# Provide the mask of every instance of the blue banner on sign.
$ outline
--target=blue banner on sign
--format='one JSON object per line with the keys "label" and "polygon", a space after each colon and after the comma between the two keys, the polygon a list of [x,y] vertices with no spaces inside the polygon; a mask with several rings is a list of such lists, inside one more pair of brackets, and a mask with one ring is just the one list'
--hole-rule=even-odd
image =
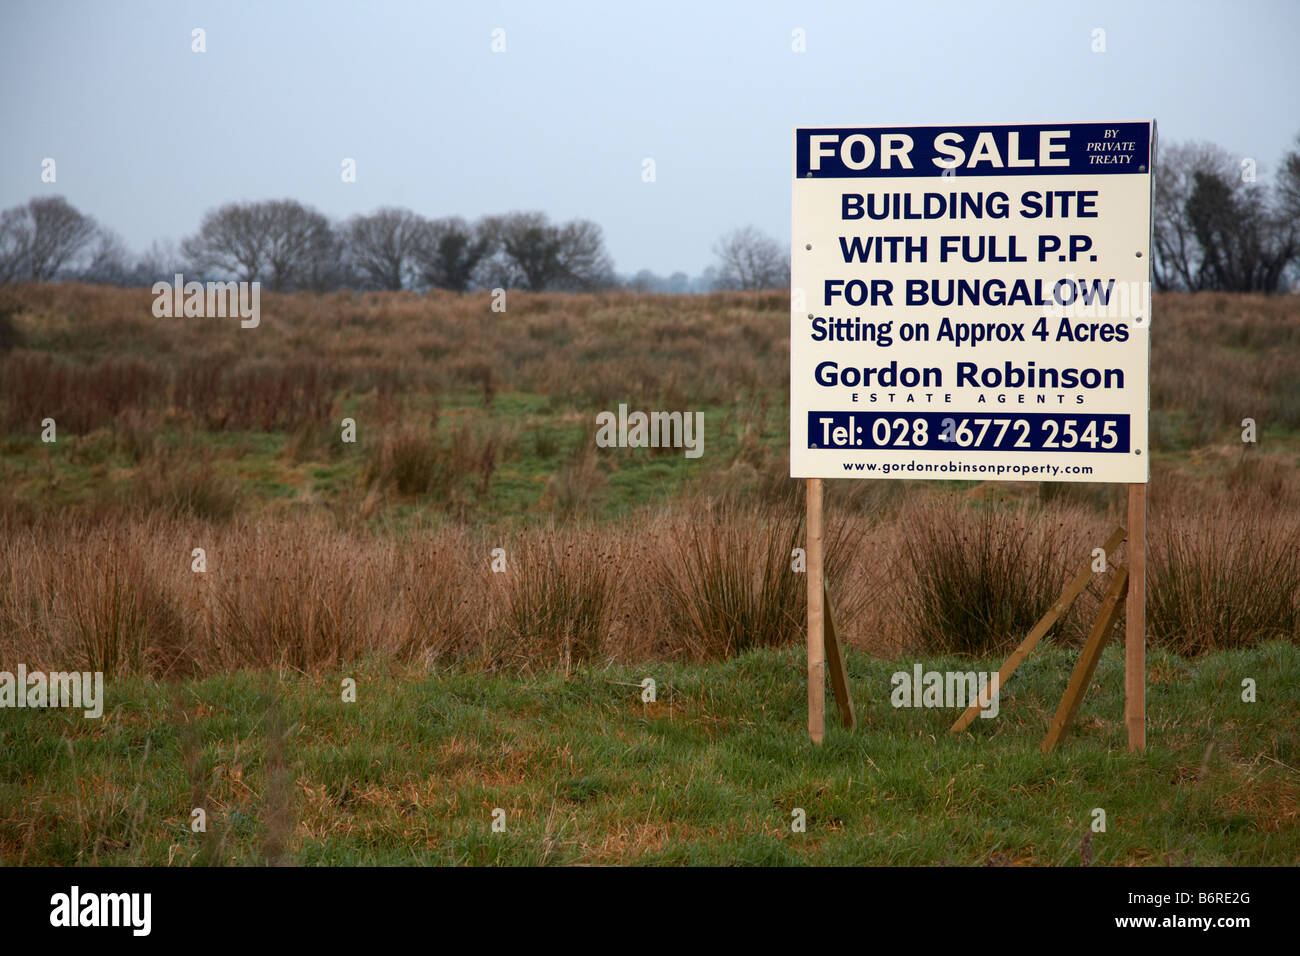
{"label": "blue banner on sign", "polygon": [[1086,175],[1091,174],[1148,174],[1150,163],[1150,123],[1130,123],[935,127],[797,128],[795,174],[797,178],[871,178],[940,177],[948,170],[955,179],[968,176]]}
{"label": "blue banner on sign", "polygon": [[807,448],[826,450],[884,450],[909,449],[917,451],[1095,453],[1126,454],[1130,452],[1130,416],[1122,414],[947,412],[917,412],[897,413],[879,412],[809,411],[808,416]]}

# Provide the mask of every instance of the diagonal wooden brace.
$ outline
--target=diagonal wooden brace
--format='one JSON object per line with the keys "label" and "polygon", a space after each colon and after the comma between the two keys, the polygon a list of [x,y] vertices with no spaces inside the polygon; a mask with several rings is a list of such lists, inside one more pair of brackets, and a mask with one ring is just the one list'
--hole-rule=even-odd
{"label": "diagonal wooden brace", "polygon": [[836,627],[828,588],[824,586],[823,596],[825,653],[835,698],[843,726],[851,730],[856,726],[855,708],[847,678],[843,650]]}
{"label": "diagonal wooden brace", "polygon": [[1050,725],[1041,747],[1043,754],[1051,753],[1075,717],[1106,643],[1117,620],[1128,587],[1128,568],[1118,565],[1114,578],[1102,603],[1095,623],[1073,671],[1068,685]]}
{"label": "diagonal wooden brace", "polygon": [[[1090,558],[1076,576],[1066,587],[1053,605],[1034,627],[1026,638],[1011,654],[998,673],[998,688],[1001,693],[1010,677],[1060,617],[1070,606],[1091,580],[1093,573]],[[950,728],[950,732],[960,732],[966,729],[980,712],[980,706],[978,701],[969,707]],[[1107,557],[1126,537],[1126,528],[1118,527],[1102,546]]]}

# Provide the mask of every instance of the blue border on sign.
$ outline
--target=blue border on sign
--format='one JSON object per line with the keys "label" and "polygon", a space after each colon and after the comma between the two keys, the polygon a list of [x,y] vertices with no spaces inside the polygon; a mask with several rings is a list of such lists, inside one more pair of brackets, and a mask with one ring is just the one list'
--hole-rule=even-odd
{"label": "blue border on sign", "polygon": [[[1151,124],[1145,122],[965,126],[796,128],[795,133],[795,178],[940,178],[958,150],[963,158],[953,169],[953,179],[972,176],[1003,176],[1148,174],[1150,168]],[[813,137],[832,137],[817,141],[819,154],[813,163]],[[895,154],[885,159],[890,147]],[[1040,146],[1047,147],[1039,157]]]}

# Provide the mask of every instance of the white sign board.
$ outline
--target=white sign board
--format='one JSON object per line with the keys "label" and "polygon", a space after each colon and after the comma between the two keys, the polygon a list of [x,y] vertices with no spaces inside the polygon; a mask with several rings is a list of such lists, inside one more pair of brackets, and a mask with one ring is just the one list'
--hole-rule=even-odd
{"label": "white sign board", "polygon": [[1141,122],[957,127],[799,128],[795,129],[791,277],[791,476],[1144,483],[1148,476],[1148,333],[1150,322],[1150,200],[1156,124]]}

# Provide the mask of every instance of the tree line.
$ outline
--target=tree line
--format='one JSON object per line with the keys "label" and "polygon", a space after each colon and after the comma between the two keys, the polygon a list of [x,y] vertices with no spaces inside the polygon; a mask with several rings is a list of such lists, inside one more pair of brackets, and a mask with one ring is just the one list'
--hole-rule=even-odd
{"label": "tree line", "polygon": [[73,280],[124,286],[143,286],[181,273],[192,279],[231,279],[261,282],[269,291],[401,290],[509,288],[536,291],[583,291],[624,287],[648,291],[773,288],[788,284],[788,257],[780,245],[751,226],[733,231],[716,244],[717,261],[697,280],[680,273],[665,279],[644,270],[626,281],[616,276],[598,224],[582,218],[556,224],[542,212],[513,212],[469,222],[459,217],[429,219],[402,207],[386,207],[336,223],[311,207],[291,199],[228,203],[206,212],[196,232],[177,245],[156,242],[141,255],[133,257],[120,238],[59,196],[36,198],[0,213],[0,282]]}
{"label": "tree line", "polygon": [[1197,143],[1161,146],[1157,155],[1153,205],[1153,276],[1156,289],[1193,291],[1208,290],[1275,293],[1283,288],[1283,280],[1300,258],[1300,135],[1294,148],[1284,156],[1271,186],[1260,182],[1254,159],[1236,159],[1215,144]]}
{"label": "tree line", "polygon": [[358,289],[383,290],[443,288],[460,293],[476,287],[503,287],[536,290],[581,290],[605,287],[614,281],[600,227],[586,219],[554,224],[542,213],[520,212],[484,217],[473,224],[457,217],[428,219],[406,209],[387,207],[334,224],[316,209],[292,199],[227,203],[205,213],[197,231],[176,246],[158,243],[133,260],[119,238],[59,197],[42,197],[0,214],[0,281],[73,279],[119,285],[150,284],[180,271],[196,279],[213,278],[259,281],[270,291]]}
{"label": "tree line", "polygon": [[[0,282],[68,279],[126,286],[150,285],[183,272],[188,278],[255,280],[271,291],[400,290],[510,288],[537,291],[583,291],[621,287],[654,292],[696,292],[720,289],[770,289],[789,285],[789,249],[750,225],[734,230],[714,243],[715,262],[696,279],[679,272],[665,279],[645,270],[626,280],[616,276],[599,224],[583,219],[554,223],[543,212],[513,212],[467,221],[459,217],[427,218],[405,208],[385,207],[338,222],[293,199],[227,203],[205,213],[196,232],[177,245],[156,242],[140,256],[132,256],[120,238],[58,196],[36,198],[0,213]],[[1198,143],[1163,146],[1157,158],[1153,218],[1153,276],[1157,290],[1278,292],[1300,259],[1300,139],[1284,157],[1271,186],[1259,181],[1253,160],[1236,160],[1217,145]]]}

